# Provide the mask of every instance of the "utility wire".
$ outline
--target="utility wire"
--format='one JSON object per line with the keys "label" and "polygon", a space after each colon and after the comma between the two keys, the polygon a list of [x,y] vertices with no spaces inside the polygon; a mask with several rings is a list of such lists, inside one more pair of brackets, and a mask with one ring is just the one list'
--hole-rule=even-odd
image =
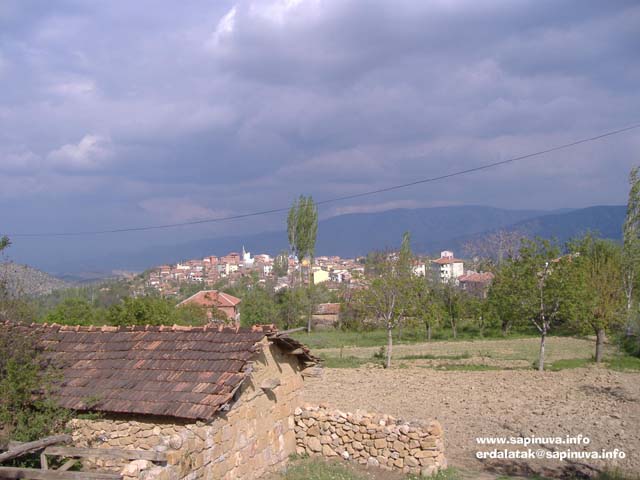
{"label": "utility wire", "polygon": [[[540,156],[586,143],[591,142],[640,128],[640,122],[620,129],[610,131],[591,137],[556,146],[543,150],[500,161],[490,163],[442,175],[355,194],[346,195],[315,202],[317,206],[353,199],[376,195],[382,193],[403,189],[417,185],[430,183],[492,168]],[[197,220],[185,222],[147,226],[110,229],[105,230],[67,232],[48,232],[18,233],[6,234],[10,237],[59,237],[84,236],[165,229],[209,223],[214,223],[260,216],[277,213],[287,212],[290,207],[283,207],[229,216]]]}

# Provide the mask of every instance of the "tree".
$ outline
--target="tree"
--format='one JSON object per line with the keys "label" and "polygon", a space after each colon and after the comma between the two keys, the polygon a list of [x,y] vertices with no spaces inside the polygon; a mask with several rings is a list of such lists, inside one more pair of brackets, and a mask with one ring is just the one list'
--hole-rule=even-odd
{"label": "tree", "polygon": [[623,228],[623,251],[622,264],[624,292],[626,299],[626,309],[627,333],[636,323],[637,319],[636,315],[635,300],[640,273],[640,182],[639,167],[634,167],[629,174],[629,181],[630,187],[628,200],[626,217]]}
{"label": "tree", "polygon": [[540,344],[538,366],[539,371],[544,371],[546,338],[552,328],[559,320],[564,312],[570,309],[572,297],[567,272],[567,258],[560,258],[560,250],[555,243],[544,239],[529,240],[525,239],[521,244],[518,254],[510,256],[498,271],[489,293],[489,301],[500,316],[511,322],[527,321],[533,323],[540,335]]}
{"label": "tree", "polygon": [[501,265],[505,259],[515,256],[523,238],[525,238],[524,234],[516,230],[498,230],[498,231],[479,237],[464,244],[463,249],[466,255],[473,258],[474,268],[485,267],[491,269],[488,263],[495,262],[497,266]]}
{"label": "tree", "polygon": [[276,292],[276,303],[279,321],[280,325],[285,329],[291,328],[300,324],[300,320],[307,309],[307,296],[303,288],[285,288]]}
{"label": "tree", "polygon": [[240,313],[241,323],[242,326],[251,326],[257,324],[262,324],[275,323],[278,315],[276,304],[271,294],[263,287],[257,285],[249,289],[242,299],[242,305]]}
{"label": "tree", "polygon": [[67,298],[63,300],[52,310],[44,317],[44,321],[48,323],[83,325],[90,325],[104,321],[104,312],[100,309],[95,308],[88,300],[76,297],[77,298]]}
{"label": "tree", "polygon": [[[287,229],[289,242],[291,249],[295,254],[302,267],[302,262],[304,258],[309,257],[308,277],[309,285],[311,285],[311,267],[313,263],[317,233],[318,221],[318,213],[317,208],[311,196],[307,197],[301,195],[298,200],[294,202],[289,212],[287,220]],[[307,321],[307,332],[311,332],[311,313],[309,311]],[[302,269],[301,267],[300,274],[302,277]]]}
{"label": "tree", "polygon": [[274,258],[273,265],[273,275],[277,278],[286,276],[288,272],[289,262],[289,258],[287,252],[282,252]]}
{"label": "tree", "polygon": [[389,368],[391,364],[393,341],[393,329],[400,325],[406,314],[410,312],[412,292],[412,278],[411,265],[412,257],[409,243],[410,239],[409,234],[405,233],[399,254],[389,252],[370,256],[371,260],[377,262],[366,269],[371,273],[366,282],[366,288],[357,293],[357,300],[362,311],[367,313],[383,324],[387,334],[387,340],[385,368]]}
{"label": "tree", "polygon": [[610,241],[595,238],[591,235],[586,235],[582,239],[572,242],[571,247],[575,254],[572,259],[572,268],[575,278],[573,285],[576,296],[573,320],[578,322],[582,329],[586,327],[596,334],[595,360],[598,364],[602,360],[605,335],[615,327],[623,323],[626,300],[622,271],[622,253],[619,246]]}
{"label": "tree", "polygon": [[445,315],[445,311],[441,296],[439,294],[436,284],[427,278],[415,276],[411,279],[412,288],[410,294],[411,298],[410,302],[411,306],[408,314],[411,318],[425,326],[426,341],[431,341],[433,328],[440,324]]}
{"label": "tree", "polygon": [[7,440],[30,441],[62,431],[65,425],[71,417],[70,412],[57,406],[51,394],[58,376],[54,368],[43,359],[41,350],[32,338],[17,336],[9,329],[3,329],[0,333],[0,400],[0,444],[6,444]]}

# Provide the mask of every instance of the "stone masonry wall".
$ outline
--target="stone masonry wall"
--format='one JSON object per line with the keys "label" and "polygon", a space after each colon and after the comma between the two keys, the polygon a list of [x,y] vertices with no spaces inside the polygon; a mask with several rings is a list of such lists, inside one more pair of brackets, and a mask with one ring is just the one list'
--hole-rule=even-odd
{"label": "stone masonry wall", "polygon": [[402,421],[387,415],[377,415],[365,412],[347,413],[322,407],[306,406],[295,410],[295,429],[298,454],[318,455],[355,461],[361,464],[385,469],[429,476],[446,467],[442,427],[436,420],[427,424]]}
{"label": "stone masonry wall", "polygon": [[[290,454],[295,453],[294,411],[301,403],[302,378],[296,356],[283,354],[277,347],[266,345],[256,363],[250,378],[242,387],[237,400],[228,412],[222,412],[213,422],[205,423],[200,422],[188,423],[144,416],[130,417],[107,417],[96,420],[73,420],[70,425],[73,429],[74,445],[78,447],[139,449],[167,452],[167,465],[159,466],[140,460],[128,463],[119,462],[94,462],[93,466],[120,471],[126,480],[134,479],[159,480],[234,479],[251,480],[284,466]],[[262,389],[263,382],[276,379],[281,384],[268,389]]]}

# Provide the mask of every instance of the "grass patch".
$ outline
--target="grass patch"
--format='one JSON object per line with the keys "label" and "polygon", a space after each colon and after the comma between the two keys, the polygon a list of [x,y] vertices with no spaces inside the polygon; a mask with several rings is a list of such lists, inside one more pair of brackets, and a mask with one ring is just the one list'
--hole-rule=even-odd
{"label": "grass patch", "polygon": [[[545,365],[547,370],[554,371],[559,371],[567,369],[581,368],[586,367],[594,363],[592,359],[588,358],[577,358],[573,359],[567,359],[557,360],[548,365]],[[537,367],[537,361],[536,363],[533,368]]]}
{"label": "grass patch", "polygon": [[335,462],[328,462],[317,459],[305,459],[292,464],[280,478],[283,480],[364,480],[365,477],[355,472],[346,465]]}
{"label": "grass patch", "polygon": [[426,477],[419,475],[415,475],[411,474],[405,477],[408,480],[422,480],[426,479],[435,480],[462,480],[463,477],[459,471],[452,467],[448,468],[440,471],[432,476]]}
{"label": "grass patch", "polygon": [[[386,329],[374,329],[363,331],[321,330],[309,333],[303,332],[295,332],[290,335],[313,349],[361,347],[380,347],[386,345],[387,341]],[[514,331],[505,336],[499,329],[493,330],[486,330],[482,334],[472,328],[460,330],[455,340],[452,335],[450,330],[445,328],[434,332],[432,343],[436,343],[440,341],[469,341],[495,339],[511,340],[515,339],[537,337],[537,333],[532,330]],[[427,342],[426,336],[423,329],[409,329],[405,328],[400,336],[398,329],[394,330],[394,345],[410,344]]]}
{"label": "grass patch", "polygon": [[446,365],[428,366],[420,365],[420,367],[425,368],[429,368],[437,370],[448,371],[490,371],[503,370],[507,370],[510,368],[502,368],[500,367],[482,364],[449,364],[451,365]]}
{"label": "grass patch", "polygon": [[468,359],[472,357],[471,353],[465,352],[464,353],[455,355],[444,355],[424,354],[408,355],[397,357],[398,359],[403,360],[420,360],[424,359],[429,360],[455,360]]}
{"label": "grass patch", "polygon": [[613,370],[620,371],[640,371],[640,358],[628,356],[617,356],[612,358],[606,362],[608,367]]}

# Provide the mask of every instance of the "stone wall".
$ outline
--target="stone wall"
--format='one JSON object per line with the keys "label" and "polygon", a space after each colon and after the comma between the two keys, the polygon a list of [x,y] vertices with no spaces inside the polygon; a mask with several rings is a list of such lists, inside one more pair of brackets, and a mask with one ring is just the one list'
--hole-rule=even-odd
{"label": "stone wall", "polygon": [[436,420],[429,423],[408,423],[387,415],[377,415],[365,412],[345,413],[338,410],[330,410],[324,407],[306,406],[295,410],[295,429],[298,454],[318,455],[355,461],[361,464],[385,469],[429,476],[446,467],[442,427]]}
{"label": "stone wall", "polygon": [[[125,479],[170,480],[214,479],[255,479],[267,472],[283,467],[291,453],[295,453],[294,410],[301,404],[302,378],[297,357],[284,354],[275,346],[268,346],[266,342],[263,352],[254,363],[253,372],[238,393],[237,400],[228,412],[223,412],[211,423],[188,423],[166,418],[111,416],[95,420],[72,420],[71,425],[76,447],[143,449],[167,452],[167,465],[159,466],[143,461],[126,463],[110,462],[94,462],[93,467],[120,471]],[[269,389],[260,387],[269,384]]]}

